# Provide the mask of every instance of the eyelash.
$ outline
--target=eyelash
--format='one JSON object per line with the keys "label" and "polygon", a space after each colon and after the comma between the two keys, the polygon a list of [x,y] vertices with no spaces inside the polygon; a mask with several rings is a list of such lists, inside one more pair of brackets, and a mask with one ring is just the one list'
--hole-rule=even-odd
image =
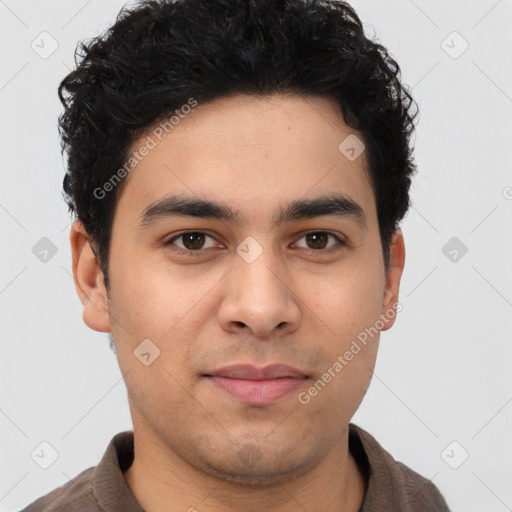
{"label": "eyelash", "polygon": [[[193,257],[198,256],[203,252],[205,252],[205,249],[191,250],[183,249],[173,244],[174,241],[188,234],[201,234],[213,239],[214,237],[202,231],[186,231],[172,237],[163,244],[166,246],[175,246],[171,249],[179,254]],[[338,244],[327,249],[304,249],[316,253],[330,254],[339,250],[347,245],[342,239],[333,233],[326,231],[311,231],[302,235],[299,240],[311,234],[324,234],[333,237]]]}

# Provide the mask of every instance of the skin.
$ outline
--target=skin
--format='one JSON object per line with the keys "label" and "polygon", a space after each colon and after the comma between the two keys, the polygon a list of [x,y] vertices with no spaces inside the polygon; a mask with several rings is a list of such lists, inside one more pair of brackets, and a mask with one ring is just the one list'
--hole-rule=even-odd
{"label": "skin", "polygon": [[[376,335],[306,406],[298,402],[297,391],[270,405],[256,407],[224,394],[201,375],[208,370],[238,363],[251,363],[259,367],[275,362],[288,364],[311,376],[298,391],[306,391],[350,346],[357,335],[383,317],[397,302],[405,255],[402,232],[397,230],[393,239],[388,273],[384,268],[374,195],[366,168],[365,154],[350,162],[337,148],[347,135],[357,133],[344,123],[335,104],[327,99],[276,95],[267,97],[234,96],[195,107],[129,174],[118,193],[112,233],[109,265],[110,293],[105,290],[102,274],[83,225],[75,221],[70,234],[76,288],[84,307],[83,320],[93,330],[112,333],[119,363],[127,388],[135,440],[135,460],[124,476],[136,499],[147,512],[171,510],[281,512],[311,510],[357,512],[364,497],[364,478],[348,448],[348,426],[371,382],[380,336]],[[166,217],[143,229],[138,228],[139,216],[148,205],[171,193],[224,202],[241,214],[238,222],[187,217]],[[335,192],[347,194],[363,208],[367,220],[364,228],[352,217],[324,216],[276,225],[272,221],[279,207],[296,199],[316,197]],[[194,245],[179,237],[172,246],[164,243],[184,230],[207,232],[197,255],[178,255],[172,248],[194,249]],[[236,247],[247,237],[254,237],[264,252],[250,264],[237,254]],[[160,349],[160,356],[146,367],[133,353],[143,339],[149,339]],[[308,240],[305,233],[327,231],[347,242],[332,253],[325,252],[338,243],[330,236],[322,246]],[[395,319],[385,315],[382,331],[391,328]],[[145,141],[145,136],[131,147],[135,151]]]}

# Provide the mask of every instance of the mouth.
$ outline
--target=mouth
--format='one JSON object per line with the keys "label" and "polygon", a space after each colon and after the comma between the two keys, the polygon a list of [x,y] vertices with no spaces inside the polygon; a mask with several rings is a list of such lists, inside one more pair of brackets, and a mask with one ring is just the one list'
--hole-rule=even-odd
{"label": "mouth", "polygon": [[209,372],[203,376],[213,384],[219,390],[248,404],[257,405],[268,405],[276,402],[284,398],[302,386],[310,377],[297,369],[287,365],[273,364],[261,369],[251,365],[234,365]]}

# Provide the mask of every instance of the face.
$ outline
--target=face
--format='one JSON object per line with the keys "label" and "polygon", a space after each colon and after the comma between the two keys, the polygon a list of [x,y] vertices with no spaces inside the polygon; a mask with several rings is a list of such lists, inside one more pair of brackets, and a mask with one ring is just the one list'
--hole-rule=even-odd
{"label": "face", "polygon": [[[369,386],[378,348],[378,334],[364,338],[365,329],[392,327],[403,263],[403,241],[399,230],[392,245],[389,274],[384,269],[374,194],[367,174],[365,153],[350,160],[337,148],[347,136],[357,134],[343,123],[333,102],[326,99],[277,96],[254,98],[235,96],[193,108],[173,129],[156,137],[149,131],[156,144],[127,176],[118,196],[112,232],[109,266],[110,294],[101,286],[101,271],[79,261],[78,226],[74,227],[74,270],[84,307],[84,320],[93,329],[112,333],[121,370],[125,378],[134,428],[192,466],[221,478],[247,483],[276,482],[314,467],[338,443]],[[295,369],[276,367],[274,375],[256,372],[278,363]],[[132,146],[130,153],[149,143],[146,135]],[[245,368],[221,370],[234,365],[251,365],[253,374]],[[199,207],[189,202],[201,200],[216,204]],[[179,195],[180,203],[165,200]]]}

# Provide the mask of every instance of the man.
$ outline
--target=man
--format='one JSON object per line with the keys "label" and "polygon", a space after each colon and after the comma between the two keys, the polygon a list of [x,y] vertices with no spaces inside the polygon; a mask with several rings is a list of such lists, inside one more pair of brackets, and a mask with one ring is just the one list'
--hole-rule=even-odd
{"label": "man", "polygon": [[276,511],[319,510],[323,512],[448,511],[447,504],[435,486],[388,454],[371,435],[350,421],[370,385],[381,331],[391,328],[396,317],[405,252],[399,224],[408,208],[410,179],[415,170],[409,146],[414,121],[413,100],[399,79],[399,67],[382,46],[365,38],[361,22],[351,7],[339,1],[213,0],[150,1],[124,10],[107,33],[84,46],[76,69],[64,79],[58,91],[65,108],[59,124],[69,166],[63,185],[70,210],[77,215],[70,234],[75,285],[84,307],[83,319],[92,330],[110,333],[128,392],[133,430],[116,434],[98,465],[28,506],[25,511]]}

